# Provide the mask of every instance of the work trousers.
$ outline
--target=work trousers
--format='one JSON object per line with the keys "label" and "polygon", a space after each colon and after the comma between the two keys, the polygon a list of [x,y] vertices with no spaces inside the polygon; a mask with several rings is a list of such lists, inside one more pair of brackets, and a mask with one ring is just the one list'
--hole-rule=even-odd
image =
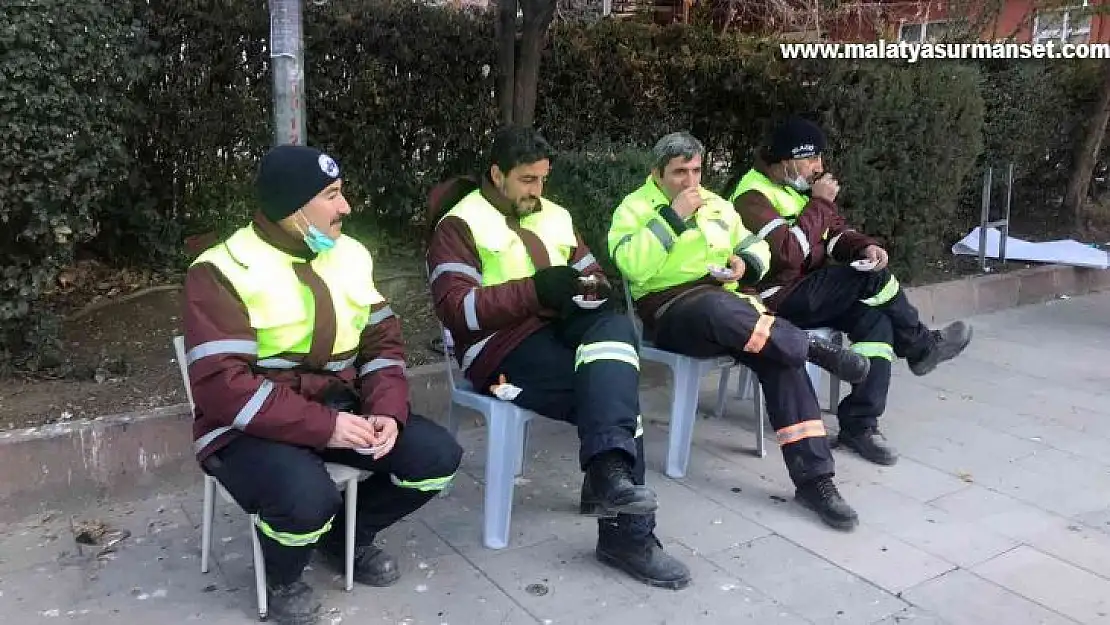
{"label": "work trousers", "polygon": [[269,585],[288,584],[299,579],[315,545],[341,554],[345,543],[344,514],[345,491],[341,494],[327,473],[324,462],[338,463],[374,473],[359,486],[355,535],[356,546],[370,545],[376,534],[424,505],[451,481],[461,460],[462,449],[446,429],[420,415],[411,415],[401,429],[394,447],[387,455],[377,460],[349,449],[318,450],[242,435],[205,460],[203,469],[217,479],[244,509],[260,516],[256,529],[262,545]]}
{"label": "work trousers", "polygon": [[777,305],[777,313],[801,328],[829,327],[846,333],[852,343],[851,350],[870,358],[870,373],[864,381],[853,386],[852,392],[843,399],[837,408],[841,432],[852,434],[876,427],[878,419],[885,411],[893,358],[918,358],[931,346],[930,330],[919,320],[918,312],[909,302],[897,280],[889,271],[861,272],[847,266],[830,266],[809,274]]}
{"label": "work trousers", "polygon": [[[626,316],[607,310],[577,312],[553,323],[530,335],[504,358],[486,387],[499,383],[501,375],[508,383],[522,389],[512,403],[543,416],[576,425],[580,442],[580,467],[585,470],[592,458],[601,453],[616,450],[626,453],[633,464],[633,481],[640,486],[646,482],[639,397],[639,360],[633,326]],[[654,515],[620,515],[615,518],[599,518],[599,535],[608,540],[640,542],[648,539],[655,527]]]}
{"label": "work trousers", "polygon": [[761,313],[748,301],[723,289],[690,294],[675,302],[656,323],[655,343],[660,348],[694,357],[703,358],[729,355],[753,371],[759,380],[765,398],[767,411],[791,479],[797,486],[834,473],[834,464],[817,397],[805,368],[809,341],[806,333],[783,319]]}

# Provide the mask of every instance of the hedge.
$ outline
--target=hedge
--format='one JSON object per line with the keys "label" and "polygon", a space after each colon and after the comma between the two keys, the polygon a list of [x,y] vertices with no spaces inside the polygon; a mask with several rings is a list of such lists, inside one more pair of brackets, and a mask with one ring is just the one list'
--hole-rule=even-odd
{"label": "hedge", "polygon": [[75,3],[65,0],[40,0],[34,3],[7,3],[0,12],[0,174],[0,372],[18,355],[31,357],[16,364],[36,368],[40,347],[49,348],[55,323],[33,308],[41,295],[52,288],[59,269],[72,262],[76,243],[94,238],[103,226],[100,218],[118,188],[125,184],[138,165],[126,151],[126,138],[121,131],[136,112],[132,89],[150,69],[149,59],[137,45],[142,35],[126,3]]}
{"label": "hedge", "polygon": [[[550,186],[576,212],[590,241],[601,241],[615,202],[643,179],[645,151],[666,131],[690,129],[710,148],[709,183],[719,188],[726,177],[742,171],[772,124],[788,113],[801,112],[821,121],[831,134],[830,166],[841,180],[844,209],[857,225],[886,240],[907,279],[912,279],[920,260],[969,228],[982,165],[1011,157],[1021,162],[1021,188],[1059,188],[1061,168],[1090,98],[1089,63],[992,64],[863,62],[781,61],[774,42],[718,35],[704,28],[606,21],[556,25],[544,53],[536,123],[562,153]],[[123,0],[106,4],[43,0],[4,7],[0,30],[0,108],[4,113],[0,196],[0,369],[33,344],[42,347],[49,316],[31,313],[75,252],[94,253],[113,262],[181,268],[183,236],[228,231],[252,211],[250,188],[256,162],[271,141],[271,79],[268,73],[266,3],[201,0]],[[305,3],[307,118],[308,140],[339,158],[355,210],[355,232],[402,231],[420,221],[426,191],[446,175],[479,170],[488,138],[496,125],[494,14],[390,0],[330,0],[322,5]]]}

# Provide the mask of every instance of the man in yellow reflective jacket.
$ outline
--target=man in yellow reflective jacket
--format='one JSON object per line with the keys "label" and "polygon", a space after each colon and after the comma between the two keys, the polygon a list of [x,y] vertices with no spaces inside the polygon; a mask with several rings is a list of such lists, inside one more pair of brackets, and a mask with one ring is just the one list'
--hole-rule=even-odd
{"label": "man in yellow reflective jacket", "polygon": [[664,550],[654,532],[657,496],[645,483],[643,424],[638,396],[640,369],[633,325],[608,302],[609,286],[593,253],[576,231],[568,210],[542,196],[555,152],[534,129],[508,125],[495,134],[486,168],[476,179],[455,178],[440,184],[429,196],[429,224],[435,224],[427,252],[429,278],[436,314],[451,334],[460,367],[474,387],[546,417],[576,425],[579,438],[579,465],[584,472],[581,511],[599,517],[595,557],[647,584],[677,590],[690,584],[690,568]]}
{"label": "man in yellow reflective jacket", "polygon": [[848,334],[853,349],[871,360],[869,377],[854,386],[838,407],[838,442],[876,464],[893,465],[898,454],[883,441],[876,423],[885,410],[893,360],[904,357],[914,375],[925,375],[941,363],[960,355],[971,340],[972,328],[960,320],[936,331],[925,326],[894,275],[887,269],[888,255],[876,240],[851,228],[835,207],[840,183],[823,168],[822,155],[827,139],[821,129],[809,121],[796,116],[779,125],[754,166],[727,193],[746,226],[769,244],[771,255],[770,269],[757,285],[764,300],[777,314],[804,328],[832,327]]}
{"label": "man in yellow reflective jacket", "polygon": [[391,585],[400,577],[395,560],[372,543],[377,533],[424,505],[450,482],[461,460],[461,449],[444,427],[409,411],[409,389],[400,321],[374,285],[372,257],[360,243],[341,234],[342,221],[351,211],[343,194],[339,166],[331,157],[311,147],[284,145],[273,148],[262,161],[257,180],[260,209],[251,223],[203,253],[189,268],[185,282],[184,338],[195,412],[193,446],[203,470],[216,478],[245,510],[258,515],[256,526],[265,560],[269,620],[284,625],[318,623],[321,606],[300,576],[315,547],[333,569],[344,571],[345,523],[335,517],[344,501],[324,466],[328,461],[374,472],[358,491],[354,581],[373,586]]}
{"label": "man in yellow reflective jacket", "polygon": [[731,355],[754,371],[762,384],[768,412],[792,480],[796,484],[798,501],[817,512],[827,524],[843,530],[856,527],[857,513],[843,500],[833,481],[833,463],[817,397],[804,367],[808,360],[844,379],[858,381],[867,376],[867,359],[813,336],[768,313],[750,287],[766,273],[770,259],[766,243],[751,234],[727,201],[701,186],[703,144],[688,133],[678,132],[662,137],[654,148],[655,166],[642,187],[625,197],[615,212],[608,235],[608,247],[613,260],[625,278],[646,332],[660,348],[696,357]]}

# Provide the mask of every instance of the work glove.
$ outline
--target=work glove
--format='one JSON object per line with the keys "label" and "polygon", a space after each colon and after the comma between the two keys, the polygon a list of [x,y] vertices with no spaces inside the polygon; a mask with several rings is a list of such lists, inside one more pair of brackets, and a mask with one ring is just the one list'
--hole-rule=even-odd
{"label": "work glove", "polygon": [[545,308],[556,311],[561,311],[568,305],[572,305],[571,299],[580,291],[579,280],[580,274],[576,269],[565,265],[558,265],[541,269],[534,274],[533,280],[539,302]]}

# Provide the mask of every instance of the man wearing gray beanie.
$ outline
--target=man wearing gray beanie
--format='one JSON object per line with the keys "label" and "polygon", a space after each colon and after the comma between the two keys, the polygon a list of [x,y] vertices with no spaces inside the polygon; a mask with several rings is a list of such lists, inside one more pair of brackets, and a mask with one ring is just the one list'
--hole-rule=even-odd
{"label": "man wearing gray beanie", "polygon": [[318,623],[322,607],[301,577],[315,547],[328,565],[343,573],[346,544],[343,517],[335,518],[345,500],[330,478],[324,463],[347,465],[371,473],[357,499],[357,523],[354,529],[355,581],[372,586],[391,586],[400,576],[395,560],[372,543],[379,532],[424,505],[451,481],[461,459],[462,449],[444,428],[410,411],[401,323],[373,282],[373,260],[364,246],[340,232],[351,207],[343,195],[339,164],[327,154],[311,147],[284,145],[271,149],[263,159],[255,182],[259,209],[252,222],[200,255],[188,270],[185,283],[184,335],[190,384],[195,405],[194,449],[203,471],[216,478],[245,510],[256,515],[267,583],[265,616],[281,625]]}
{"label": "man wearing gray beanie", "polygon": [[885,410],[893,360],[904,357],[914,375],[922,376],[961,353],[971,340],[972,328],[960,320],[938,331],[924,325],[896,279],[887,268],[888,254],[875,239],[852,229],[838,211],[835,202],[841,185],[823,166],[826,136],[817,125],[800,117],[791,117],[777,127],[755,165],[727,193],[747,228],[769,243],[771,251],[771,269],[757,286],[766,305],[782,317],[803,328],[829,327],[847,333],[854,351],[871,359],[868,376],[838,405],[839,442],[877,465],[894,465],[898,454],[883,442],[876,423]]}

